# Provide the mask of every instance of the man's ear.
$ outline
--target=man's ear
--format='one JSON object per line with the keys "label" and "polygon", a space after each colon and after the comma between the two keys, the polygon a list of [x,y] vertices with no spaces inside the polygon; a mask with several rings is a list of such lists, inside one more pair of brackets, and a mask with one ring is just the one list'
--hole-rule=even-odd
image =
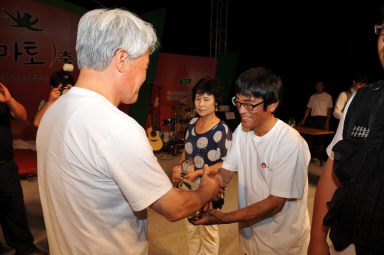
{"label": "man's ear", "polygon": [[130,60],[128,54],[125,50],[121,49],[119,49],[116,53],[113,60],[118,71],[120,72],[124,72],[130,63]]}
{"label": "man's ear", "polygon": [[272,104],[268,105],[267,110],[268,111],[272,113],[275,111],[279,104],[279,99],[277,102],[271,103]]}

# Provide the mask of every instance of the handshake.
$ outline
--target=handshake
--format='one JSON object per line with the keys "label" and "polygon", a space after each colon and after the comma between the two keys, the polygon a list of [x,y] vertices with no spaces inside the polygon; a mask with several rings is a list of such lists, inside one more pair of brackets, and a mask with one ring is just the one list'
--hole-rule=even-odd
{"label": "handshake", "polygon": [[194,221],[201,219],[208,209],[221,209],[224,203],[224,192],[227,185],[223,182],[218,173],[218,170],[214,171],[209,169],[208,165],[204,165],[203,169],[194,170],[194,164],[192,159],[186,159],[180,164],[176,166],[172,169],[172,181],[176,184],[178,188],[183,190],[190,191],[196,190],[204,196],[209,198],[208,202],[205,206],[188,217],[189,221],[194,224]]}

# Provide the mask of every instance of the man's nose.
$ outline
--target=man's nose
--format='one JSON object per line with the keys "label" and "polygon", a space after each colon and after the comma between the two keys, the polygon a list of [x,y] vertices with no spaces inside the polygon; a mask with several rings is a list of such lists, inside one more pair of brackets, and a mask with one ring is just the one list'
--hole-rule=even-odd
{"label": "man's nose", "polygon": [[240,107],[237,108],[240,114],[246,113],[247,111],[244,106],[245,105],[241,104]]}

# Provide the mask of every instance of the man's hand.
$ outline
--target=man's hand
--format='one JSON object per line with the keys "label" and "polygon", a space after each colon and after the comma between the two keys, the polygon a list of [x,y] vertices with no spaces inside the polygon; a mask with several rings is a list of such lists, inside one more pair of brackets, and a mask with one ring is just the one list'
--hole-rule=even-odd
{"label": "man's hand", "polygon": [[9,102],[11,98],[12,98],[10,93],[8,89],[0,82],[0,102],[5,103]]}
{"label": "man's hand", "polygon": [[172,170],[172,182],[177,183],[180,181],[181,177],[181,165],[177,165],[173,167]]}
{"label": "man's hand", "polygon": [[194,219],[190,220],[191,223],[195,225],[206,225],[221,224],[226,223],[225,220],[225,214],[222,212],[218,210],[210,208],[209,210],[204,213],[203,213],[202,217],[198,219]]}
{"label": "man's hand", "polygon": [[193,181],[200,175],[198,170],[194,171],[191,171],[187,173],[184,177],[184,179],[186,179],[192,181]]}
{"label": "man's hand", "polygon": [[210,199],[208,200],[214,201],[218,200],[224,192],[226,185],[224,182],[219,182],[213,178],[209,176],[209,169],[208,165],[205,164],[203,170],[203,174],[200,183],[200,189],[204,191],[204,193],[209,194]]}
{"label": "man's hand", "polygon": [[209,168],[206,164],[204,166],[202,178],[200,182],[200,187],[196,190],[192,191],[188,191],[176,188],[173,188],[168,192],[152,204],[150,207],[158,213],[164,216],[171,221],[176,221],[191,215],[195,212],[199,210],[207,203],[211,200],[217,200],[218,196],[220,196],[220,192],[223,192],[224,185],[219,185],[217,181],[213,178],[209,176]]}
{"label": "man's hand", "polygon": [[53,103],[54,102],[61,96],[61,92],[60,89],[63,85],[61,84],[57,87],[52,89],[49,96],[48,101],[49,103]]}

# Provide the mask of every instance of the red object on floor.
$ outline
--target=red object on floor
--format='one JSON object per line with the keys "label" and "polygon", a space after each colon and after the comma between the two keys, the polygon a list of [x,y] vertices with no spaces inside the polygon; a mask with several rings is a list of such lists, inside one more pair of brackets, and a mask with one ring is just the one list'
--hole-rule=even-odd
{"label": "red object on floor", "polygon": [[37,173],[37,160],[36,151],[34,151],[26,149],[15,149],[14,152],[14,159],[19,168],[19,174],[22,174]]}

